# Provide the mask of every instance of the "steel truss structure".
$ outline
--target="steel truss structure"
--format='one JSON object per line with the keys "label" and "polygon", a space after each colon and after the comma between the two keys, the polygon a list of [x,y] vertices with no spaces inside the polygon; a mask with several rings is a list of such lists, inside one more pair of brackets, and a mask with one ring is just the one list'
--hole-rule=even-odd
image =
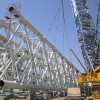
{"label": "steel truss structure", "polygon": [[96,27],[96,32],[98,36],[99,41],[100,39],[100,4],[99,4],[97,16]]}
{"label": "steel truss structure", "polygon": [[0,38],[0,79],[3,80],[3,82],[1,81],[3,88],[19,89],[24,90],[32,90],[32,89],[37,91],[38,90],[58,90],[63,89],[71,84],[73,85],[77,83],[76,80],[78,78],[79,72],[60,52],[56,49],[54,45],[53,45],[36,29],[21,15],[20,11],[17,10],[16,6],[10,6],[8,9],[10,14],[8,15],[10,16],[6,16],[5,19],[0,20],[0,27],[1,31]]}
{"label": "steel truss structure", "polygon": [[96,52],[97,44],[98,46],[97,40],[98,40],[96,31],[95,30],[92,20],[91,15],[89,13],[87,5],[87,0],[72,0],[72,2],[74,13],[76,25],[78,34],[78,39],[81,46],[82,54],[85,61],[86,67],[87,67],[87,71],[93,70],[92,71],[96,68],[94,67],[98,66],[100,63],[100,59],[99,59],[100,57],[98,52]]}

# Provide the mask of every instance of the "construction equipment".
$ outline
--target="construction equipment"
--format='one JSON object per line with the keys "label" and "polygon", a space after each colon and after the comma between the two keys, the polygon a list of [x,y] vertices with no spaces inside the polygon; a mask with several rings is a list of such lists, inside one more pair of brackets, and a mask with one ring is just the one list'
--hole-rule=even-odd
{"label": "construction equipment", "polygon": [[97,19],[96,30],[93,24],[91,15],[89,13],[87,5],[87,0],[71,0],[72,2],[74,12],[75,20],[76,25],[78,34],[78,39],[81,47],[82,53],[85,63],[87,70],[86,69],[85,73],[81,74],[79,79],[79,83],[81,88],[81,95],[83,100],[100,100],[100,4],[99,7]]}
{"label": "construction equipment", "polygon": [[[49,93],[48,92],[52,93],[64,90],[64,88],[69,86],[70,84],[73,85],[77,85],[75,80],[77,79],[80,72],[57,50],[55,46],[50,43],[43,35],[43,34],[39,32],[36,28],[27,21],[21,14],[17,7],[14,5],[12,5],[8,7],[9,16],[6,16],[5,19],[1,19],[0,22],[0,29],[4,29],[2,35],[0,35],[0,84],[1,92],[0,94],[5,96],[10,95],[11,95],[13,91],[13,95],[17,95],[21,94],[21,91],[24,92],[22,95],[27,95],[31,98],[34,98],[32,97],[34,93],[35,92],[40,92],[40,91]],[[18,94],[17,92],[16,94],[16,90],[20,93]],[[2,100],[1,97],[0,100]]]}

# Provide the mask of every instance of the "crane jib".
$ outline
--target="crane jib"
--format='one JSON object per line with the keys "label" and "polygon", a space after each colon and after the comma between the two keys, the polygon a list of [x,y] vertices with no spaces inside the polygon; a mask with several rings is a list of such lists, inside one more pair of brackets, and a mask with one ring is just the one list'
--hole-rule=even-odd
{"label": "crane jib", "polygon": [[97,39],[97,34],[93,25],[92,18],[88,11],[87,2],[86,0],[72,0],[72,4],[74,13],[75,20],[78,34],[78,38],[81,48],[83,57],[88,70],[92,70],[94,71],[97,65],[98,67],[100,63],[100,55],[96,48],[98,47],[97,41],[98,37]]}

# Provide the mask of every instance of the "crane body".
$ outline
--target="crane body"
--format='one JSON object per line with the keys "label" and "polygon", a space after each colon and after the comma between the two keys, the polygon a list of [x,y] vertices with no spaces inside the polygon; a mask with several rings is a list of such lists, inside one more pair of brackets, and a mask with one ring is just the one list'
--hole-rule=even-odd
{"label": "crane body", "polygon": [[79,41],[82,52],[82,53],[85,63],[87,70],[86,72],[81,74],[79,79],[79,83],[81,90],[81,95],[83,100],[100,100],[100,57],[99,46],[100,36],[99,31],[100,33],[99,28],[100,24],[99,21],[100,23],[99,17],[100,19],[100,10],[99,12],[100,7],[99,6],[97,19],[96,30],[93,24],[91,15],[89,13],[87,4],[87,0],[72,0],[72,4],[74,13],[75,20],[78,36],[78,41]]}

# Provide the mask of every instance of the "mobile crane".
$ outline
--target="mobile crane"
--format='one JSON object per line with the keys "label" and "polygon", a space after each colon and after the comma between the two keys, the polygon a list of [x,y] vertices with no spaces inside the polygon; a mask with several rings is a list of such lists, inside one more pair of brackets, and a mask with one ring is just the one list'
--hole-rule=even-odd
{"label": "mobile crane", "polygon": [[71,0],[72,2],[72,3],[74,14],[76,26],[77,28],[78,38],[82,52],[83,57],[85,62],[86,68],[85,73],[83,73],[81,74],[79,79],[79,83],[81,90],[81,94],[82,100],[100,100],[100,28],[99,30],[100,26],[100,4],[99,6],[97,18],[97,20],[96,29],[93,24],[91,15],[89,13],[87,4],[87,0]]}

